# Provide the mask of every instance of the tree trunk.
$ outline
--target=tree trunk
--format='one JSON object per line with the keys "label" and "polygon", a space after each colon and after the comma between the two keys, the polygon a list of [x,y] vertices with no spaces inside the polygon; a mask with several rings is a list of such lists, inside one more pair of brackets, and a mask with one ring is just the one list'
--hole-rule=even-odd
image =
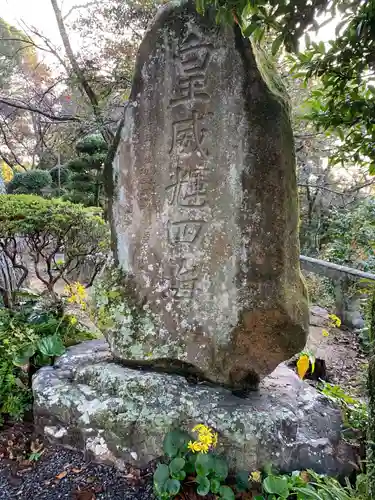
{"label": "tree trunk", "polygon": [[375,332],[375,292],[373,292],[371,303],[371,314],[370,337],[370,354],[368,372],[368,395],[369,399],[368,406],[368,419],[367,442],[367,470],[368,484],[369,498],[375,499],[375,348],[374,344]]}
{"label": "tree trunk", "polygon": [[109,146],[113,139],[113,134],[108,128],[103,125],[103,119],[99,105],[99,101],[95,92],[86,78],[83,71],[79,65],[72,49],[61,11],[57,4],[57,0],[50,0],[54,11],[60,34],[66,53],[72,69],[81,87],[81,89],[87,96],[91,105],[95,117],[104,139]]}

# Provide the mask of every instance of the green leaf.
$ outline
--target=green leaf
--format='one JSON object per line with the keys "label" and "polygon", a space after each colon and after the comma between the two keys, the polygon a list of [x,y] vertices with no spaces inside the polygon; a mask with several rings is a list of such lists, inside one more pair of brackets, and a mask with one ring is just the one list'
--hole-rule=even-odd
{"label": "green leaf", "polygon": [[171,462],[169,466],[169,469],[171,473],[172,474],[176,473],[184,469],[186,462],[184,459],[180,457],[175,457]]}
{"label": "green leaf", "polygon": [[220,487],[221,484],[219,480],[215,478],[212,478],[210,481],[210,489],[212,493],[217,494],[219,493]]}
{"label": "green leaf", "polygon": [[199,454],[196,459],[195,468],[198,476],[206,476],[211,472],[213,471],[214,466],[214,462],[213,458],[211,454]]}
{"label": "green leaf", "polygon": [[33,361],[33,364],[37,367],[47,366],[51,364],[51,357],[43,355],[44,354],[39,353],[38,352]]}
{"label": "green leaf", "polygon": [[341,140],[342,141],[344,141],[345,137],[343,130],[339,127],[335,127],[337,128],[335,130],[337,134]]}
{"label": "green leaf", "polygon": [[34,344],[29,344],[17,353],[13,360],[14,365],[21,367],[29,363],[30,358],[35,354],[36,350]]}
{"label": "green leaf", "polygon": [[228,486],[221,486],[220,491],[219,489],[220,498],[224,500],[235,500],[235,496],[233,490]]}
{"label": "green leaf", "polygon": [[321,54],[325,54],[325,45],[323,41],[320,41],[318,45],[318,49]]}
{"label": "green leaf", "polygon": [[256,23],[252,23],[246,27],[243,31],[243,35],[245,38],[249,38],[258,27],[258,24]]}
{"label": "green leaf", "polygon": [[167,465],[165,464],[158,464],[153,477],[154,483],[155,486],[158,491],[163,491],[164,487],[164,486],[169,478],[169,469]]}
{"label": "green leaf", "polygon": [[185,470],[183,470],[179,471],[180,472],[174,474],[173,477],[174,479],[178,479],[179,481],[183,481],[186,477],[187,474],[186,474]]}
{"label": "green leaf", "polygon": [[[293,488],[293,492],[298,492],[296,493],[301,494],[297,496],[299,500],[312,499],[318,500],[322,500],[322,498],[321,494],[318,493],[311,489],[307,487],[301,488],[295,487],[297,488]],[[332,498],[330,494],[329,498]],[[323,498],[327,498],[325,497],[323,497]]]}
{"label": "green leaf", "polygon": [[239,471],[236,476],[236,486],[238,490],[238,491],[243,492],[248,490],[249,486],[249,473],[246,471]]}
{"label": "green leaf", "polygon": [[165,484],[164,488],[167,493],[174,497],[176,495],[177,495],[180,490],[181,485],[179,481],[175,479],[168,479]]}
{"label": "green leaf", "polygon": [[56,335],[49,335],[51,336],[44,337],[38,340],[37,344],[37,348],[43,355],[53,357],[62,355],[66,350],[64,346],[60,337]]}
{"label": "green leaf", "polygon": [[214,458],[213,456],[213,466],[212,464],[214,474],[217,479],[222,482],[227,478],[229,470],[228,471],[228,466],[226,460],[220,457],[215,456]]}
{"label": "green leaf", "polygon": [[287,477],[283,476],[275,476],[269,475],[271,476],[266,477],[263,482],[263,486],[266,492],[272,494],[276,494],[282,497],[287,497],[289,492],[288,481]]}
{"label": "green leaf", "polygon": [[275,56],[279,50],[284,40],[284,36],[285,35],[281,34],[273,41],[271,51],[273,56]]}
{"label": "green leaf", "polygon": [[172,458],[176,457],[180,452],[186,451],[187,444],[192,438],[185,432],[179,430],[175,430],[167,433],[164,439],[163,446],[164,453],[169,457]]}
{"label": "green leaf", "polygon": [[189,454],[185,456],[186,463],[185,467],[185,471],[189,474],[191,474],[195,472],[195,467],[196,459],[198,455],[191,453],[189,453]]}
{"label": "green leaf", "polygon": [[205,476],[202,476],[198,475],[196,479],[196,481],[198,484],[197,490],[197,494],[201,496],[205,496],[209,493],[211,484],[209,479]]}

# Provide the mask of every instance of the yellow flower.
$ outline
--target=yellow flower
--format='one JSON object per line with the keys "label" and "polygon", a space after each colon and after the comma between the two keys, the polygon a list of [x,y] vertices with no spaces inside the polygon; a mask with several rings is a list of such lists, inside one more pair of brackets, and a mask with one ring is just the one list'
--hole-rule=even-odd
{"label": "yellow flower", "polygon": [[75,303],[79,305],[83,309],[87,308],[86,307],[86,303],[87,293],[85,287],[81,283],[77,282],[73,283],[64,287],[64,291],[68,296],[68,300],[67,298],[68,303]]}
{"label": "yellow flower", "polygon": [[333,314],[331,314],[330,313],[329,318],[331,321],[331,326],[336,326],[338,329],[341,325],[341,319],[337,316]]}
{"label": "yellow flower", "polygon": [[71,325],[73,325],[77,324],[77,320],[78,321],[76,317],[72,316],[70,316],[69,321]]}
{"label": "yellow flower", "polygon": [[202,424],[198,424],[193,428],[193,432],[196,432],[198,435],[196,441],[189,443],[188,447],[191,451],[196,452],[207,453],[211,447],[213,448],[217,446],[218,435],[214,432],[208,427]]}
{"label": "yellow flower", "polygon": [[255,482],[260,483],[261,481],[261,472],[257,471],[254,471],[250,473],[249,480]]}
{"label": "yellow flower", "polygon": [[324,337],[328,337],[329,336],[329,332],[325,329],[322,330],[322,334]]}
{"label": "yellow flower", "polygon": [[203,430],[208,428],[202,424],[198,424],[191,430],[194,432],[201,432],[199,431]]}
{"label": "yellow flower", "polygon": [[216,432],[213,433],[212,447],[215,448],[217,446],[218,438],[218,433]]}
{"label": "yellow flower", "polygon": [[190,441],[188,444],[188,449],[189,449],[194,453],[198,452],[207,453],[209,448],[209,446],[198,441],[193,441],[195,442]]}

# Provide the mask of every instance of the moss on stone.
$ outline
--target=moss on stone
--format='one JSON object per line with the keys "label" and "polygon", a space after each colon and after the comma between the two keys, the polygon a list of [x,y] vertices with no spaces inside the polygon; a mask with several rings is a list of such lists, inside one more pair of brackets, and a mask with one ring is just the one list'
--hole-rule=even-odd
{"label": "moss on stone", "polygon": [[254,42],[251,42],[253,52],[257,65],[259,71],[264,81],[269,89],[288,113],[290,112],[290,101],[288,93],[272,59],[266,53],[260,45]]}

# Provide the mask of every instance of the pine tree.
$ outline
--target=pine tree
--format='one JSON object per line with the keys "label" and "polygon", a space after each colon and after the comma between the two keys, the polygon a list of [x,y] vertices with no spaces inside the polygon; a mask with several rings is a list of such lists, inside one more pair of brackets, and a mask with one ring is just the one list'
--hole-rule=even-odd
{"label": "pine tree", "polygon": [[68,182],[66,186],[67,192],[64,198],[77,203],[81,203],[87,206],[104,206],[103,173],[104,163],[108,150],[108,146],[100,134],[93,134],[85,137],[76,144],[77,157],[69,161],[64,167],[70,170],[71,174]]}

